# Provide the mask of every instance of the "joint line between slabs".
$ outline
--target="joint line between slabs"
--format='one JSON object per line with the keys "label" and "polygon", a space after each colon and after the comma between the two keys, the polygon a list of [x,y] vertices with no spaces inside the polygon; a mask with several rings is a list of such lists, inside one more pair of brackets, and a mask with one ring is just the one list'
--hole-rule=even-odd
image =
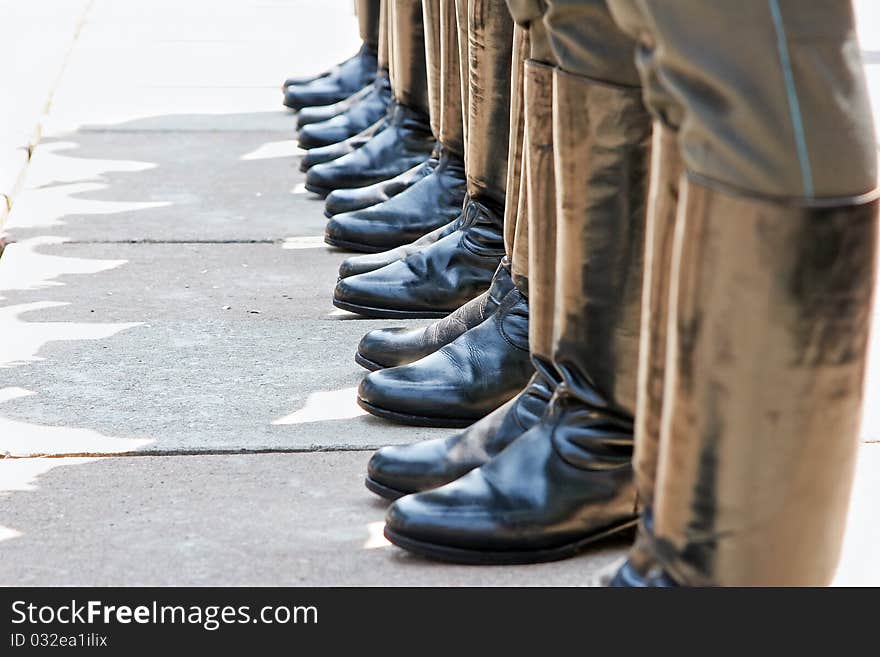
{"label": "joint line between slabs", "polygon": [[143,457],[196,456],[241,456],[279,454],[348,453],[371,452],[375,451],[384,445],[377,446],[296,448],[283,449],[223,450],[148,450],[114,453],[92,453],[88,452],[53,454],[35,454],[24,456],[18,456],[12,455],[0,456],[0,462],[7,460],[20,460],[40,458],[62,459],[67,458],[98,458]]}

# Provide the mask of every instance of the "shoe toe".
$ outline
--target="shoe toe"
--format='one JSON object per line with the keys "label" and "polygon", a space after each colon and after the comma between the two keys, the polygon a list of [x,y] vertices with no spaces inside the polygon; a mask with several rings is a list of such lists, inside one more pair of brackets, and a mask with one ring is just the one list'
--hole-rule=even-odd
{"label": "shoe toe", "polygon": [[406,494],[417,492],[420,488],[417,483],[413,482],[414,467],[407,455],[407,448],[413,446],[389,446],[381,448],[371,458],[367,467],[368,476],[372,480],[387,488]]}
{"label": "shoe toe", "polygon": [[348,257],[339,265],[339,278],[348,278],[354,276],[371,272],[380,269],[397,261],[402,257],[398,254],[394,254],[392,250],[374,254],[368,254]]}
{"label": "shoe toe", "polygon": [[448,467],[449,438],[442,438],[418,442],[413,444],[383,447],[375,453],[368,464],[368,474],[371,479],[387,487],[407,494],[439,487],[458,477],[458,472]]}
{"label": "shoe toe", "polygon": [[327,190],[328,186],[332,184],[334,179],[332,162],[326,162],[313,165],[308,170],[305,181],[307,190],[310,188],[318,190]]}
{"label": "shoe toe", "polygon": [[361,283],[361,276],[353,276],[340,279],[337,283],[334,290],[334,301],[336,302],[357,305],[363,305],[365,293],[364,287]]}
{"label": "shoe toe", "polygon": [[442,368],[443,355],[438,362],[436,353],[411,363],[372,372],[361,381],[358,390],[358,400],[369,407],[390,413],[424,419],[462,419],[458,411],[458,386],[453,377],[444,376],[446,372]]}
{"label": "shoe toe", "polygon": [[[397,373],[390,369],[371,372],[360,383],[358,389],[358,399],[367,404],[390,410],[401,410],[400,407],[405,405],[402,400],[406,397],[404,388],[406,383]],[[392,368],[396,370],[401,368]]]}
{"label": "shoe toe", "polygon": [[287,88],[284,95],[284,104],[295,109],[301,109],[305,107],[318,107],[332,104],[347,97],[348,93],[337,86],[322,79],[303,85],[294,85]]}
{"label": "shoe toe", "polygon": [[325,234],[328,239],[348,246],[355,250],[360,250],[359,246],[364,250],[374,250],[383,248],[382,244],[377,242],[372,223],[366,218],[355,212],[333,216],[328,221],[325,228]]}
{"label": "shoe toe", "polygon": [[385,272],[394,265],[390,265],[380,269],[349,277],[340,279],[337,283],[334,293],[334,301],[345,303],[365,308],[394,310],[400,308],[401,290],[401,278],[395,275],[394,271]]}
{"label": "shoe toe", "polygon": [[304,126],[300,131],[298,137],[300,147],[307,149],[324,146],[340,142],[346,139],[350,136],[350,132],[343,127],[336,125],[326,125],[330,122],[320,122]]}
{"label": "shoe toe", "polygon": [[481,547],[485,541],[490,540],[494,525],[492,521],[492,498],[489,490],[479,471],[475,470],[452,482],[430,490],[405,496],[392,504],[386,514],[386,527],[393,532],[420,541],[456,548],[472,549]]}
{"label": "shoe toe", "polygon": [[402,364],[397,357],[401,350],[401,339],[409,330],[404,328],[386,328],[369,331],[360,341],[357,350],[360,355],[370,361],[385,367],[392,367]]}
{"label": "shoe toe", "polygon": [[362,189],[341,189],[333,191],[327,198],[325,204],[325,215],[332,216],[354,211],[361,208],[361,200],[358,198],[363,194]]}

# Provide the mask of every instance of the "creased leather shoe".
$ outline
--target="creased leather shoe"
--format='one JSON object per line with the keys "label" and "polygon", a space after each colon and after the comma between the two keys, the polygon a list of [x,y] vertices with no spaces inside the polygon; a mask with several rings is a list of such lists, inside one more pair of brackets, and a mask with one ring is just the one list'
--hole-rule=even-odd
{"label": "creased leather shoe", "polygon": [[[318,74],[293,77],[286,78],[282,85],[282,91],[286,91],[288,87],[306,85],[321,79],[325,79],[332,76],[343,76],[347,75],[358,66],[361,64],[355,60],[363,57],[373,49],[362,45],[358,52],[342,62]],[[344,68],[349,68],[349,71],[343,71]]]}
{"label": "creased leather shoe", "polygon": [[374,90],[375,82],[365,87],[345,99],[331,105],[312,107],[304,107],[296,114],[297,130],[301,130],[304,126],[328,120],[345,112],[355,104],[361,101]]}
{"label": "creased leather shoe", "polygon": [[301,161],[299,169],[303,172],[308,172],[313,166],[338,159],[366,145],[370,140],[388,127],[390,123],[390,111],[378,121],[360,133],[338,143],[310,149],[306,152]]}
{"label": "creased leather shoe", "polygon": [[403,105],[397,104],[391,107],[388,126],[379,132],[363,146],[335,160],[312,166],[307,172],[305,189],[324,197],[335,189],[362,187],[394,177],[420,163],[430,155],[435,142],[426,116]]}
{"label": "creased leather shoe", "polygon": [[461,212],[467,185],[463,161],[444,150],[434,171],[404,191],[385,202],[357,211],[340,214],[330,218],[325,229],[325,242],[332,246],[361,252],[376,253],[410,243],[455,219]]}
{"label": "creased leather shoe", "polygon": [[646,573],[639,572],[628,559],[621,565],[605,584],[608,588],[673,588],[678,587],[678,583],[673,580],[665,571],[658,567],[656,567]]}
{"label": "creased leather shoe", "polygon": [[412,444],[383,447],[374,454],[369,463],[365,485],[369,490],[382,497],[393,500],[406,495],[439,487],[451,482],[486,463],[541,420],[553,393],[556,383],[537,370],[524,390],[511,400],[462,432],[451,437],[421,441]]}
{"label": "creased leather shoe", "polygon": [[433,353],[411,364],[372,372],[361,383],[358,390],[358,404],[371,414],[397,422],[416,426],[465,427],[485,416],[512,398],[524,388],[534,371],[529,355],[528,338],[528,303],[518,290],[513,289],[505,298],[498,310],[484,321]]}
{"label": "creased leather shoe", "polygon": [[335,68],[327,74],[304,84],[291,84],[284,88],[284,105],[292,109],[298,110],[304,107],[329,105],[345,99],[365,86],[373,82],[377,74],[378,60],[376,52],[364,45],[356,55]]}
{"label": "creased leather shoe", "polygon": [[309,124],[303,127],[298,134],[298,143],[301,148],[308,149],[338,143],[365,130],[385,115],[391,98],[391,91],[390,82],[387,76],[379,76],[374,83],[372,91],[341,114],[322,122]]}
{"label": "creased leather shoe", "polygon": [[385,536],[389,541],[412,552],[439,560],[469,564],[514,564],[550,561],[570,557],[603,538],[634,529],[638,521],[630,461],[632,434],[631,422],[560,399],[558,388],[543,419],[487,463],[442,487],[402,498],[392,504],[386,516]]}
{"label": "creased leather shoe", "polygon": [[375,254],[366,254],[348,257],[340,264],[339,273],[339,279],[346,278],[360,274],[375,271],[407,257],[424,249],[459,229],[462,223],[461,214],[457,219],[409,244]]}
{"label": "creased leather shoe", "polygon": [[338,214],[360,210],[386,201],[409,188],[423,178],[431,174],[439,164],[440,150],[440,145],[436,144],[431,156],[418,165],[390,179],[381,181],[365,187],[360,188],[335,190],[328,195],[325,201],[325,217],[330,218]]}
{"label": "creased leather shoe", "polygon": [[447,315],[488,289],[495,271],[505,254],[500,216],[482,204],[468,199],[463,210],[460,227],[444,237],[406,257],[379,269],[339,280],[334,291],[334,305],[341,309],[374,318],[439,318]]}
{"label": "creased leather shoe", "polygon": [[641,89],[602,84],[553,69],[553,132],[556,196],[566,202],[557,204],[555,305],[551,364],[561,378],[542,420],[485,465],[442,487],[404,497],[392,504],[386,518],[385,536],[393,543],[423,556],[462,563],[497,564],[531,563],[566,558],[605,537],[635,528],[639,518],[633,471],[633,425],[636,403],[643,269],[645,220],[651,132],[650,117],[641,102]]}
{"label": "creased leather shoe", "polygon": [[656,541],[653,526],[653,515],[649,508],[644,508],[642,513],[635,540],[625,561],[600,574],[598,585],[613,588],[634,588],[677,587],[678,583],[673,579],[658,560],[653,551],[653,545]]}
{"label": "creased leather shoe", "polygon": [[398,327],[373,330],[366,334],[359,343],[355,357],[355,362],[372,371],[404,365],[414,362],[434,352],[453,341],[468,330],[480,324],[497,311],[503,300],[514,287],[506,259],[496,270],[490,289],[462,306],[451,314],[424,328],[411,329]]}

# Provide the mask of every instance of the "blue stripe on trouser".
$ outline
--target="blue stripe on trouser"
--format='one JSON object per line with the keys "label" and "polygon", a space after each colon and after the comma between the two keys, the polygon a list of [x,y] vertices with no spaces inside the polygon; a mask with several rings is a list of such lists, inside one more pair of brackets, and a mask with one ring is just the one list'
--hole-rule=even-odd
{"label": "blue stripe on trouser", "polygon": [[775,28],[780,59],[785,82],[792,124],[801,171],[805,196],[811,199],[814,195],[814,189],[803,123],[786,38],[782,15],[779,7],[778,0],[768,0]]}

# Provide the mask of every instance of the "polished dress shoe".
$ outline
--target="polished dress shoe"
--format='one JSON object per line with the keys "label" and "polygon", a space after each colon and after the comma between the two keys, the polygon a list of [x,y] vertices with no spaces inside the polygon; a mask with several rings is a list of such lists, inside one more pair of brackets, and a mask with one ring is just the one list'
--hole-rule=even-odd
{"label": "polished dress shoe", "polygon": [[375,254],[365,254],[347,257],[339,266],[339,279],[378,270],[397,261],[402,260],[426,248],[460,228],[462,223],[462,214],[457,219],[409,244]]}
{"label": "polished dress shoe", "polygon": [[326,75],[302,84],[289,84],[284,89],[284,106],[297,110],[306,107],[329,105],[345,99],[373,81],[377,74],[378,61],[376,52],[364,45],[356,55],[335,68]]}
{"label": "polished dress shoe", "polygon": [[456,339],[428,356],[410,364],[372,372],[362,381],[358,389],[358,404],[369,413],[396,422],[417,426],[448,427],[465,427],[484,417],[511,399],[525,387],[534,370],[529,354],[528,337],[528,303],[518,290],[514,289],[505,297],[497,311],[477,326],[465,332]]}
{"label": "polished dress shoe", "polygon": [[365,485],[372,492],[384,498],[393,500],[406,495],[439,487],[451,482],[486,463],[537,423],[545,411],[555,389],[555,382],[537,370],[524,390],[511,400],[462,432],[451,437],[421,441],[408,445],[398,445],[383,447],[374,454],[369,463]]}
{"label": "polished dress shoe", "polygon": [[403,497],[392,504],[386,516],[385,536],[389,541],[414,553],[444,561],[469,564],[513,564],[542,562],[567,558],[609,536],[634,529],[638,521],[630,461],[632,453],[632,420],[578,403],[570,404],[560,385],[542,420],[484,465],[439,488]]}
{"label": "polished dress shoe", "polygon": [[642,513],[635,541],[623,563],[600,575],[599,585],[614,588],[663,588],[680,586],[663,567],[654,554],[653,547],[656,541],[653,529],[653,514],[649,508],[644,508]]}
{"label": "polished dress shoe", "polygon": [[341,114],[322,122],[306,125],[299,131],[298,140],[300,148],[309,149],[334,144],[342,141],[361,132],[381,119],[386,113],[391,97],[391,91],[390,82],[387,76],[379,76],[373,84],[372,91]]}
{"label": "polished dress shoe", "polygon": [[680,586],[665,571],[658,567],[646,572],[639,572],[628,559],[617,570],[605,585],[610,588],[672,588]]}
{"label": "polished dress shoe", "polygon": [[[340,279],[335,287],[333,303],[336,307],[369,317],[382,318],[439,318],[447,315],[488,289],[496,269],[505,255],[500,214],[473,200],[467,200],[457,227],[443,237],[406,257],[377,270]],[[437,230],[445,231],[446,227]]]}
{"label": "polished dress shoe", "polygon": [[641,102],[641,89],[605,84],[552,69],[554,163],[557,204],[555,303],[551,363],[560,380],[541,420],[486,464],[439,488],[404,497],[393,503],[386,517],[385,536],[393,543],[412,552],[440,560],[478,564],[510,564],[549,561],[569,557],[605,537],[634,529],[638,522],[637,498],[632,465],[640,338],[646,201],[650,166],[651,118]]}
{"label": "polished dress shoe", "polygon": [[350,250],[369,253],[377,253],[413,242],[422,236],[447,224],[460,215],[466,192],[467,181],[461,159],[444,151],[440,156],[438,164],[432,172],[409,188],[385,202],[361,210],[340,214],[330,218],[325,229],[325,242],[329,245]]}
{"label": "polished dress shoe", "polygon": [[361,89],[345,99],[331,105],[312,107],[304,107],[296,114],[297,130],[301,130],[305,126],[314,123],[325,121],[333,118],[349,110],[352,106],[361,101],[367,96],[373,92],[375,82]]}
{"label": "polished dress shoe", "polygon": [[333,161],[351,153],[367,144],[375,136],[387,128],[390,124],[390,112],[375,123],[356,135],[337,143],[307,150],[300,163],[301,172],[307,172],[315,165]]}
{"label": "polished dress shoe", "polygon": [[326,197],[324,214],[328,218],[344,213],[363,209],[386,201],[408,189],[423,178],[431,174],[439,165],[441,150],[440,144],[436,144],[430,156],[418,165],[390,179],[381,181],[365,187],[349,189],[339,189],[332,192]]}
{"label": "polished dress shoe", "polygon": [[387,126],[361,147],[335,160],[312,166],[307,172],[305,186],[307,190],[324,197],[335,189],[363,187],[384,180],[392,178],[424,161],[431,153],[435,142],[426,116],[404,105],[394,104],[390,108]]}
{"label": "polished dress shoe", "polygon": [[412,363],[434,352],[453,341],[468,330],[480,324],[497,311],[503,300],[514,287],[508,264],[502,261],[495,274],[489,290],[465,304],[449,315],[424,328],[411,329],[399,327],[373,330],[366,334],[359,343],[355,357],[357,363],[372,371]]}
{"label": "polished dress shoe", "polygon": [[281,88],[283,92],[292,86],[299,86],[306,85],[321,79],[325,79],[331,76],[338,76],[344,73],[339,69],[346,68],[352,69],[358,65],[357,60],[365,55],[365,50],[363,45],[356,54],[329,69],[317,74],[304,76],[292,77],[285,79]]}

